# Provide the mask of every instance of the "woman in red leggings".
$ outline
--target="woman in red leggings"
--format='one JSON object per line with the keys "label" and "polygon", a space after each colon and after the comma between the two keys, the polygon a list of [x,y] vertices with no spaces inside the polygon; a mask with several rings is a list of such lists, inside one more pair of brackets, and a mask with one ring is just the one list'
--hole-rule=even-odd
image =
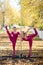
{"label": "woman in red leggings", "polygon": [[12,43],[13,51],[13,55],[15,58],[15,49],[16,43],[18,36],[20,33],[16,31],[17,29],[18,28],[14,27],[13,28],[14,31],[10,33],[7,27],[8,26],[5,26],[7,34],[8,34],[9,38]]}
{"label": "woman in red leggings", "polygon": [[38,34],[37,30],[34,28],[35,34],[34,33],[29,35],[25,35],[27,34],[25,32],[24,35],[22,39],[23,40],[30,42],[29,43],[29,49],[30,47],[28,57],[32,56],[31,55],[32,50],[32,46],[33,38],[37,36]]}

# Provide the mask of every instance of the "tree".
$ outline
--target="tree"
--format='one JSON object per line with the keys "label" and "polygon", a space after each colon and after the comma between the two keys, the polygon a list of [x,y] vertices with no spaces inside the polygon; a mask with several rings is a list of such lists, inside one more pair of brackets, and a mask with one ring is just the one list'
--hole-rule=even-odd
{"label": "tree", "polygon": [[[10,5],[8,0],[6,0],[7,2],[5,2],[5,11],[4,11],[4,15],[2,11],[2,9],[0,10],[0,25],[3,25],[4,24],[5,25],[19,24],[20,21],[20,12],[17,11],[16,9],[14,9]],[[3,20],[4,20],[4,23],[3,23]],[[3,19],[3,18],[5,18]],[[3,3],[4,4],[4,3]],[[0,7],[1,7],[1,6]]]}
{"label": "tree", "polygon": [[[21,12],[23,24],[29,26],[33,25],[38,28],[39,28],[41,23],[43,20],[43,0],[21,0]],[[36,22],[38,23],[35,23]],[[43,23],[42,22],[42,24],[43,24]]]}

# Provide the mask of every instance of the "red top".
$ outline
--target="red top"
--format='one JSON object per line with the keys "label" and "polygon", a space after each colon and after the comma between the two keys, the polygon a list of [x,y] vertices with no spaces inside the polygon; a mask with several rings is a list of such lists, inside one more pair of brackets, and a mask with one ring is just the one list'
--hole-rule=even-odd
{"label": "red top", "polygon": [[7,33],[11,42],[12,42],[13,48],[14,48],[16,42],[19,34],[19,32],[14,32],[10,33],[8,29],[6,28]]}
{"label": "red top", "polygon": [[29,41],[30,45],[32,44],[32,41],[35,36],[39,34],[38,33],[36,29],[34,27],[35,35],[34,33],[27,36],[26,37],[25,39],[23,36],[22,40]]}

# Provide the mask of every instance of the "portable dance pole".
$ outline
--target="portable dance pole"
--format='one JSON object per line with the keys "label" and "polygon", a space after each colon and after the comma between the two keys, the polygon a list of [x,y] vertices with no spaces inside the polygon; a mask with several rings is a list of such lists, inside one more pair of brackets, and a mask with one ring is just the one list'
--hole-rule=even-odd
{"label": "portable dance pole", "polygon": [[21,30],[21,33],[20,38],[21,38],[20,42],[21,48],[21,52],[20,56],[22,59],[22,26],[20,30]]}
{"label": "portable dance pole", "polygon": [[[22,10],[22,5],[20,10],[21,14],[21,22],[20,23],[21,27],[20,31],[21,29],[21,35],[22,33],[23,21],[22,12],[21,8]],[[21,37],[21,41],[20,39],[21,48],[21,52],[22,50],[22,34]],[[22,58],[22,51],[20,55]]]}

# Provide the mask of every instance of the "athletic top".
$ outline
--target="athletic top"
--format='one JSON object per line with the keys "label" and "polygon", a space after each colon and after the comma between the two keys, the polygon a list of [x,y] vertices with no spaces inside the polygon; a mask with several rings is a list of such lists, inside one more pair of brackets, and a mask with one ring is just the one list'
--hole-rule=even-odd
{"label": "athletic top", "polygon": [[8,35],[11,42],[12,42],[13,46],[14,47],[17,40],[18,36],[20,33],[18,32],[14,32],[10,33],[8,29],[6,29]]}
{"label": "athletic top", "polygon": [[35,36],[39,34],[38,33],[36,29],[34,27],[35,34],[33,33],[34,34],[30,34],[27,36],[26,37],[25,39],[23,36],[22,40],[28,41],[32,41]]}

